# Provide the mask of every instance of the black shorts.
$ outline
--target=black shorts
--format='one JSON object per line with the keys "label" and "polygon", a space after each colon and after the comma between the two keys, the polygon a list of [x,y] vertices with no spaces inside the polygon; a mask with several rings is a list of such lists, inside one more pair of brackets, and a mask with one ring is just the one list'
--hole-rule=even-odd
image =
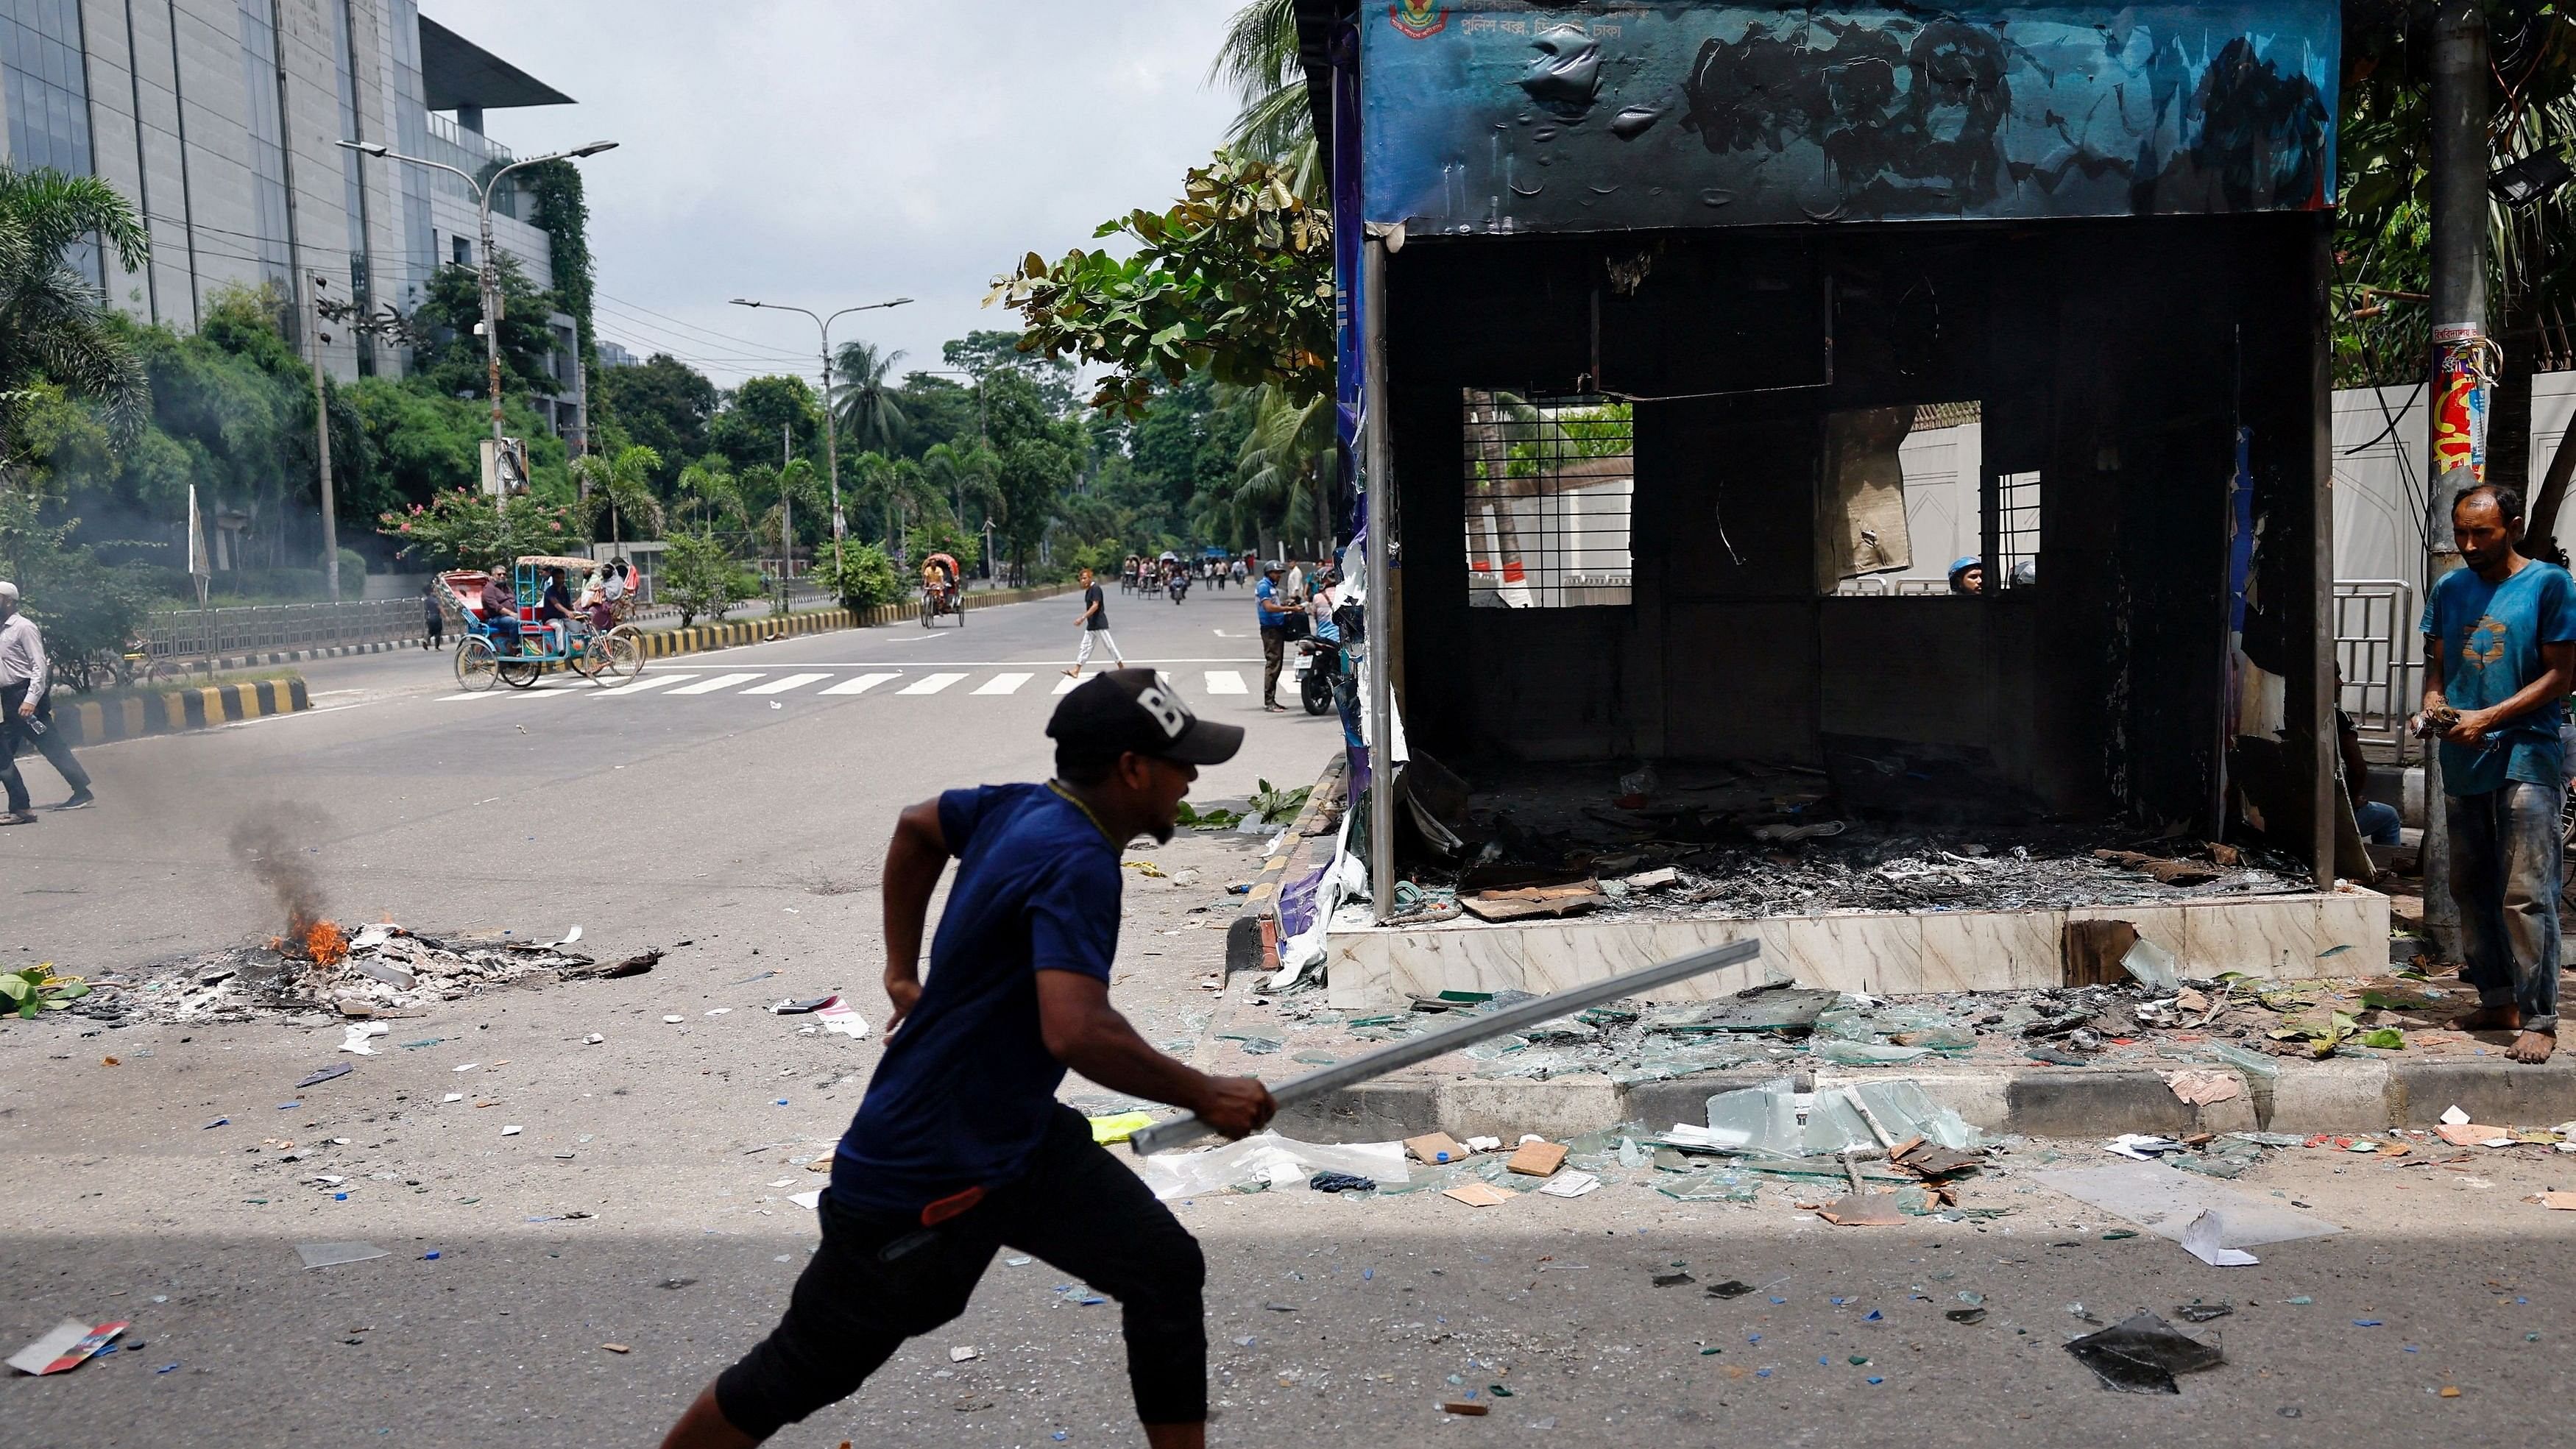
{"label": "black shorts", "polygon": [[1136,1175],[1093,1141],[1085,1117],[1060,1104],[1023,1176],[992,1190],[975,1208],[927,1229],[913,1216],[850,1210],[826,1196],[820,1208],[823,1240],[795,1284],[788,1310],[771,1335],[718,1377],[714,1393],[727,1422],[758,1439],[850,1395],[909,1338],[927,1333],[961,1315],[997,1249],[1005,1245],[1031,1254],[1121,1303],[1131,1386],[1142,1423],[1198,1423],[1206,1418],[1206,1347],[1202,1295],[1206,1268],[1198,1245]]}

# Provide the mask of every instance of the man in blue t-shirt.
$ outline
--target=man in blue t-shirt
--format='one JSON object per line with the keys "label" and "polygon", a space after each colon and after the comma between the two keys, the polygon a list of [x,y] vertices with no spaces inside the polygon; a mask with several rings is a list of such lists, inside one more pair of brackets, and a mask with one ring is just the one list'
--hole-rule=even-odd
{"label": "man in blue t-shirt", "polygon": [[[1275,1104],[1257,1079],[1210,1077],[1152,1049],[1107,999],[1120,915],[1121,851],[1140,834],[1168,842],[1197,767],[1232,758],[1245,731],[1199,720],[1146,669],[1101,673],[1063,697],[1052,718],[1056,780],[956,790],[902,812],[884,868],[889,1043],[836,1157],[820,1210],[823,1235],[776,1330],[702,1392],[664,1441],[666,1449],[742,1449],[856,1391],[905,1341],[958,1317],[1000,1245],[1024,1250],[1121,1301],[1131,1386],[1150,1449],[1195,1449],[1204,1442],[1207,1376],[1200,1248],[1136,1175],[1093,1141],[1086,1119],[1053,1096],[1069,1068],[1109,1090],[1185,1107],[1224,1135],[1238,1138],[1267,1124]],[[922,981],[917,968],[927,905],[951,856],[960,863]]]}
{"label": "man in blue t-shirt", "polygon": [[1256,613],[1264,655],[1264,709],[1268,712],[1285,712],[1285,708],[1276,701],[1276,688],[1283,668],[1290,627],[1291,601],[1281,584],[1282,565],[1277,560],[1263,564],[1264,577],[1255,589]]}
{"label": "man in blue t-shirt", "polygon": [[2422,626],[2427,639],[2426,691],[2419,733],[2438,734],[2450,847],[2449,886],[2458,907],[2467,977],[2480,991],[2480,1009],[2452,1023],[2457,1029],[2516,1031],[2507,1055],[2516,1062],[2544,1063],[2554,1051],[2559,960],[2560,810],[2566,793],[2559,734],[2564,699],[2576,685],[2576,583],[2564,569],[2520,554],[2524,505],[2515,489],[2483,484],[2459,495],[2451,516],[2464,566],[2434,583]]}

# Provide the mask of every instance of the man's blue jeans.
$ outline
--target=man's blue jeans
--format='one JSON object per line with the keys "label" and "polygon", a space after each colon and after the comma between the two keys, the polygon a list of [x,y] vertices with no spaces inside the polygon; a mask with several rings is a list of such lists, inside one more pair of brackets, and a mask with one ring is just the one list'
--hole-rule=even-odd
{"label": "man's blue jeans", "polygon": [[2450,886],[2458,908],[2469,981],[2478,988],[2483,1007],[2518,1006],[2524,1030],[2555,1034],[2560,960],[2558,901],[2561,876],[2560,813],[2564,790],[2516,781],[2490,792],[2445,797],[2450,840]]}
{"label": "man's blue jeans", "polygon": [[2402,818],[2397,808],[2384,802],[2363,801],[2354,808],[2356,826],[2363,839],[2370,844],[2393,847],[2401,844]]}

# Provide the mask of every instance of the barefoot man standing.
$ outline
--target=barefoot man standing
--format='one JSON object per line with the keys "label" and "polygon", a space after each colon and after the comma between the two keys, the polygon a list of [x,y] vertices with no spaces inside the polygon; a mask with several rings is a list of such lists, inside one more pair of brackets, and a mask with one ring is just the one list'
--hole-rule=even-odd
{"label": "barefoot man standing", "polygon": [[2461,493],[2452,510],[2455,539],[2465,565],[2435,583],[2422,625],[2427,638],[2425,712],[2434,725],[2450,720],[2440,748],[2450,846],[2449,885],[2458,908],[2467,979],[2480,990],[2480,1009],[2452,1023],[2457,1029],[2518,1032],[2507,1054],[2514,1062],[2544,1063],[2555,1049],[2559,963],[2560,810],[2565,791],[2559,734],[2564,699],[2576,684],[2576,583],[2563,568],[2522,555],[2523,500],[2513,488],[2483,484]]}
{"label": "barefoot man standing", "polygon": [[[1239,1137],[1267,1123],[1274,1103],[1257,1079],[1210,1077],[1153,1050],[1107,1000],[1120,914],[1121,852],[1139,834],[1168,842],[1196,768],[1232,758],[1244,730],[1198,720],[1143,668],[1100,674],[1063,697],[1046,732],[1057,742],[1054,781],[955,790],[902,812],[883,872],[890,1042],[838,1152],[820,1210],[822,1237],[776,1330],[699,1395],[664,1441],[665,1449],[744,1449],[854,1392],[907,1341],[959,1316],[998,1246],[1027,1251],[1121,1302],[1132,1392],[1150,1449],[1198,1449],[1207,1407],[1202,1255],[1195,1241],[1132,1171],[1094,1143],[1086,1119],[1053,1096],[1068,1067],[1107,1089],[1186,1107],[1225,1135]],[[931,894],[951,857],[960,863],[922,981],[916,971]]]}

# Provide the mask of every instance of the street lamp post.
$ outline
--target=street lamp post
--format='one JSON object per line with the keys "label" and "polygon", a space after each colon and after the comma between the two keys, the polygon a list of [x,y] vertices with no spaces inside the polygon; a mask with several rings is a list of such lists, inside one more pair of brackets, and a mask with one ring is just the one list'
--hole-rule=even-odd
{"label": "street lamp post", "polygon": [[730,304],[752,308],[797,312],[817,322],[821,348],[822,407],[825,417],[827,472],[831,498],[835,572],[843,566],[842,549],[845,525],[837,475],[836,432],[830,381],[832,366],[829,332],[831,323],[851,313],[908,305],[913,299],[906,297],[884,302],[847,307],[825,317],[805,308],[741,298],[729,299]]}
{"label": "street lamp post", "polygon": [[[372,156],[443,170],[460,177],[477,196],[479,235],[479,290],[487,364],[491,434],[497,469],[503,434],[503,404],[497,330],[502,311],[491,208],[492,190],[512,171],[545,162],[589,157],[617,147],[616,141],[596,141],[571,150],[514,161],[493,171],[488,179],[480,180],[461,168],[440,161],[394,152],[380,143],[343,139],[336,144]],[[496,494],[496,511],[506,511],[507,488]]]}

